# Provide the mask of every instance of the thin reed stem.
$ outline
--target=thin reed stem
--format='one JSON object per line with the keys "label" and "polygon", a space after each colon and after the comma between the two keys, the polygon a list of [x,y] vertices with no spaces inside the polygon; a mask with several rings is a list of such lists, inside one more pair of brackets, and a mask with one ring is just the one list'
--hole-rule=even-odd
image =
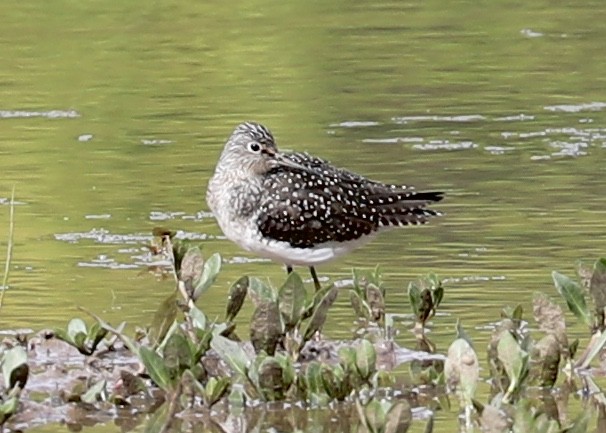
{"label": "thin reed stem", "polygon": [[0,292],[0,310],[3,304],[4,295],[8,287],[8,280],[10,267],[12,256],[13,245],[14,227],[14,204],[15,186],[13,185],[10,204],[9,217],[9,233],[7,251],[4,273],[2,284]]}

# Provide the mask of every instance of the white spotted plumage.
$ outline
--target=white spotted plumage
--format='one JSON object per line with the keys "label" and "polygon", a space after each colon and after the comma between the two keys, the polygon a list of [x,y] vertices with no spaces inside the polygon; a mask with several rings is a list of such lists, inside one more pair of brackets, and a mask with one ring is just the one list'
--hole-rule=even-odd
{"label": "white spotted plumage", "polygon": [[225,236],[247,250],[287,265],[306,265],[312,267],[340,256],[364,244],[378,232],[390,227],[425,223],[429,218],[440,214],[426,206],[443,198],[441,192],[416,192],[412,187],[386,184],[367,179],[357,174],[332,166],[328,162],[305,153],[280,153],[270,131],[260,124],[249,122],[238,125],[226,143],[208,187],[207,200]]}

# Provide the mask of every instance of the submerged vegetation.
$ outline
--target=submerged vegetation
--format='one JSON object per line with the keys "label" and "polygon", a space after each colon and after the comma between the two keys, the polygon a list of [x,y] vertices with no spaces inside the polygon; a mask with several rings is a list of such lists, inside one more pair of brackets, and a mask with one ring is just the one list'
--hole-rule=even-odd
{"label": "submerged vegetation", "polygon": [[[255,277],[243,276],[231,285],[223,319],[209,318],[196,303],[214,283],[221,269],[221,257],[216,253],[205,259],[199,246],[175,239],[173,231],[155,229],[158,242],[150,250],[169,259],[172,267],[161,270],[175,280],[175,288],[157,309],[149,328],[127,332],[125,323],[114,326],[92,312],[82,309],[90,319],[73,318],[64,329],[3,341],[1,358],[4,386],[1,393],[0,424],[15,430],[41,422],[67,421],[75,427],[96,418],[100,423],[128,412],[125,431],[144,421],[148,432],[181,431],[199,423],[212,432],[255,431],[269,426],[286,431],[322,431],[331,423],[337,431],[405,433],[412,423],[424,423],[424,432],[433,432],[435,412],[460,408],[460,431],[515,432],[585,432],[592,417],[598,418],[598,430],[606,424],[606,397],[593,378],[604,373],[603,348],[606,343],[606,259],[599,260],[591,267],[580,266],[578,280],[553,272],[554,286],[576,318],[586,325],[591,336],[587,346],[569,338],[562,308],[542,292],[533,296],[533,322],[526,321],[521,305],[504,309],[487,348],[488,371],[480,371],[479,350],[459,323],[456,337],[445,354],[440,354],[426,332],[446,293],[435,273],[407,286],[411,314],[396,314],[386,309],[386,291],[378,267],[370,271],[353,270],[353,280],[310,292],[295,271],[276,289]],[[347,293],[355,316],[357,332],[351,341],[322,340],[321,334],[336,298]],[[399,347],[393,338],[404,323],[409,323],[417,344],[414,352]],[[235,322],[248,298],[254,307],[247,336],[242,334]],[[568,399],[573,395],[582,397],[583,412],[572,420],[566,412]],[[490,386],[489,400],[477,399],[477,387]],[[422,415],[413,416],[413,406],[426,408]],[[410,367],[407,378],[400,365],[404,362]]]}

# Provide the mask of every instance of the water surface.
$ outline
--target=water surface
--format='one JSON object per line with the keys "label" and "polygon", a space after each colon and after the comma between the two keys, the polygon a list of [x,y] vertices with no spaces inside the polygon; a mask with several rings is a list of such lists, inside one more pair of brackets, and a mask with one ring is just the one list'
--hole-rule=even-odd
{"label": "water surface", "polygon": [[[388,308],[395,312],[409,312],[405,292],[408,282],[431,270],[446,279],[446,297],[432,334],[443,352],[452,339],[458,317],[483,346],[502,307],[520,302],[529,310],[533,290],[555,294],[549,273],[555,269],[572,275],[576,259],[592,260],[605,253],[604,164],[606,149],[605,6],[598,0],[579,3],[438,1],[312,2],[163,3],[136,1],[117,3],[56,1],[43,7],[34,2],[3,1],[0,7],[3,23],[0,33],[0,222],[0,259],[4,259],[11,187],[16,189],[14,257],[0,317],[2,329],[37,329],[65,324],[84,305],[113,322],[127,320],[132,326],[146,326],[157,305],[171,290],[171,281],[160,281],[147,272],[147,244],[154,225],[169,226],[203,242],[206,253],[220,251],[226,262],[218,284],[205,295],[204,309],[211,317],[223,315],[226,286],[244,273],[263,277],[278,285],[284,276],[281,266],[255,259],[223,238],[204,201],[205,188],[225,139],[238,122],[255,119],[270,127],[282,148],[306,151],[378,180],[446,191],[447,199],[438,207],[447,214],[428,226],[394,231],[343,259],[321,267],[320,274],[331,279],[347,278],[352,267],[381,265],[388,285]],[[343,295],[331,315],[328,333],[335,338],[347,338],[353,316]],[[412,345],[412,336],[403,330],[398,342]]]}

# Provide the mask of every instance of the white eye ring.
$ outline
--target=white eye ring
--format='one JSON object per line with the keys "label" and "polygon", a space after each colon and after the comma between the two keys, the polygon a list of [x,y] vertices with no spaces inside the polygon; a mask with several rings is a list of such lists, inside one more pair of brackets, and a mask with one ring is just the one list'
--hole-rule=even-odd
{"label": "white eye ring", "polygon": [[258,142],[253,141],[251,142],[249,142],[247,146],[248,150],[253,153],[258,153],[261,151],[261,147]]}

